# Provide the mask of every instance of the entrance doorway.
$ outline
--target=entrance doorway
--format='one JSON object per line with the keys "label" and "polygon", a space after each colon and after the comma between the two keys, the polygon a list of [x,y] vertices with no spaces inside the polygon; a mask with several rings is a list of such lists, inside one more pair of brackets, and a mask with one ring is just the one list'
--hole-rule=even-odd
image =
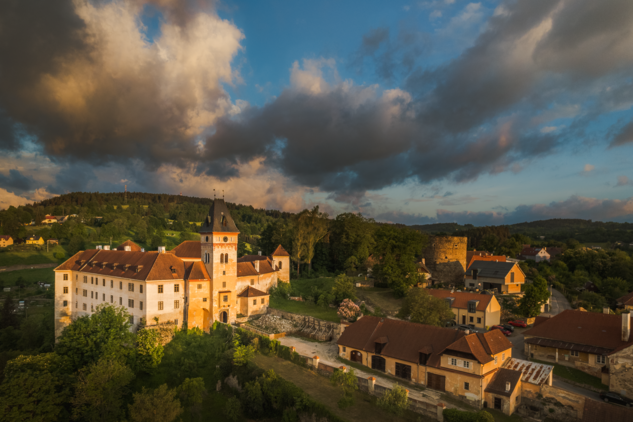
{"label": "entrance doorway", "polygon": [[502,400],[499,398],[495,397],[494,400],[494,408],[500,410],[502,409]]}
{"label": "entrance doorway", "polygon": [[465,325],[466,325],[466,317],[464,314],[462,317],[462,324]]}
{"label": "entrance doorway", "polygon": [[385,359],[379,356],[372,356],[372,369],[378,370],[384,372],[385,372],[386,363]]}
{"label": "entrance doorway", "polygon": [[445,376],[440,375],[431,373],[428,373],[428,377],[427,386],[430,388],[441,391],[445,391]]}
{"label": "entrance doorway", "polygon": [[351,352],[350,360],[354,362],[357,362],[362,363],[362,354],[358,351],[355,350]]}
{"label": "entrance doorway", "polygon": [[228,323],[228,315],[226,311],[222,311],[220,315],[220,321],[224,323]]}

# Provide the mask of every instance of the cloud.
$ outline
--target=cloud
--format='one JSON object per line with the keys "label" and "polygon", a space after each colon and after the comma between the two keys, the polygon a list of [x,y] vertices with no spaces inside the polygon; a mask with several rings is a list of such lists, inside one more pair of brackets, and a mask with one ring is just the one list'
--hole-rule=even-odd
{"label": "cloud", "polygon": [[441,17],[442,17],[442,11],[438,10],[435,10],[429,14],[429,19],[431,20],[435,20]]}
{"label": "cloud", "polygon": [[633,181],[629,180],[629,178],[628,177],[624,175],[621,175],[617,177],[617,182],[615,186],[617,187],[633,185]]}
{"label": "cloud", "polygon": [[10,192],[19,194],[30,190],[35,189],[35,181],[30,177],[25,176],[19,171],[15,169],[11,169],[8,176],[0,174],[0,185],[6,190]]}
{"label": "cloud", "polygon": [[633,142],[633,119],[628,124],[624,125],[613,138],[611,143],[611,147],[624,145]]}
{"label": "cloud", "polygon": [[463,205],[478,201],[479,198],[468,195],[458,197],[452,196],[449,198],[445,198],[437,203],[441,206],[452,206]]}
{"label": "cloud", "polygon": [[[242,32],[231,23],[218,17],[210,1],[182,2],[174,0],[90,2],[86,0],[37,0],[33,2],[3,2],[0,6],[0,38],[14,42],[0,44],[0,56],[12,58],[3,63],[0,86],[0,129],[6,131],[8,120],[32,136],[48,155],[61,159],[84,160],[94,165],[131,159],[141,160],[150,169],[168,163],[183,167],[198,159],[196,139],[232,106],[222,84],[238,80],[239,76],[231,66],[232,59],[241,49]],[[150,44],[140,23],[144,4],[153,3],[164,15],[159,33]]]}
{"label": "cloud", "polygon": [[595,169],[595,166],[590,164],[585,164],[585,165],[582,172],[583,174],[587,174],[591,172]]}

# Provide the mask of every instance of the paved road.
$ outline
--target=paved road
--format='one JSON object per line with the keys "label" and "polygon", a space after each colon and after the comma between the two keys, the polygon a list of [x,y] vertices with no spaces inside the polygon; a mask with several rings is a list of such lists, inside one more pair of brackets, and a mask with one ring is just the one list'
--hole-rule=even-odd
{"label": "paved road", "polygon": [[553,289],[551,298],[550,303],[551,301],[551,311],[548,313],[552,315],[556,315],[566,310],[571,309],[571,305],[562,293],[557,290]]}
{"label": "paved road", "polygon": [[56,263],[47,263],[45,264],[22,265],[6,266],[0,267],[0,272],[4,272],[20,270],[27,269],[34,269],[49,268],[56,267],[60,264]]}

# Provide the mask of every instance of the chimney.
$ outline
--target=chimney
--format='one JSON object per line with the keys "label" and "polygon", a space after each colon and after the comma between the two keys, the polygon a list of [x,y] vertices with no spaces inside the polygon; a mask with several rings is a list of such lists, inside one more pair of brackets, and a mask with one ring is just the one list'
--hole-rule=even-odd
{"label": "chimney", "polygon": [[254,261],[255,268],[258,273],[259,271],[259,261]]}
{"label": "chimney", "polygon": [[422,258],[421,262],[423,263],[421,264],[425,264],[425,258]]}
{"label": "chimney", "polygon": [[162,253],[161,254],[165,253],[165,246],[159,246],[158,249],[158,253]]}
{"label": "chimney", "polygon": [[131,246],[127,245],[125,246],[124,247],[124,251],[131,251]]}
{"label": "chimney", "polygon": [[511,384],[510,382],[506,382],[506,392],[510,392],[511,390]]}
{"label": "chimney", "polygon": [[97,245],[96,248],[98,250],[102,250],[102,245]]}
{"label": "chimney", "polygon": [[103,248],[103,250],[109,251],[110,249],[110,245],[104,245]]}
{"label": "chimney", "polygon": [[141,248],[141,252],[145,252],[145,249],[143,248]]}
{"label": "chimney", "polygon": [[262,251],[260,251],[262,250],[258,251],[258,255],[261,256],[262,255]]}
{"label": "chimney", "polygon": [[629,341],[631,328],[631,324],[630,313],[623,313],[622,316],[622,341],[627,342]]}
{"label": "chimney", "polygon": [[603,308],[603,314],[610,314],[610,308],[606,307],[607,308]]}

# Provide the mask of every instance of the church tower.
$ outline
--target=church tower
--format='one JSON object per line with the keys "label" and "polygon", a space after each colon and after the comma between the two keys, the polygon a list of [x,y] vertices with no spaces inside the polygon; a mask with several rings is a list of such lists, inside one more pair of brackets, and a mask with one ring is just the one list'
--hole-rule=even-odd
{"label": "church tower", "polygon": [[214,199],[207,216],[200,229],[201,255],[202,261],[211,279],[210,294],[211,317],[212,321],[218,320],[225,323],[229,323],[235,321],[238,312],[236,287],[237,279],[237,253],[239,232],[223,199]]}

